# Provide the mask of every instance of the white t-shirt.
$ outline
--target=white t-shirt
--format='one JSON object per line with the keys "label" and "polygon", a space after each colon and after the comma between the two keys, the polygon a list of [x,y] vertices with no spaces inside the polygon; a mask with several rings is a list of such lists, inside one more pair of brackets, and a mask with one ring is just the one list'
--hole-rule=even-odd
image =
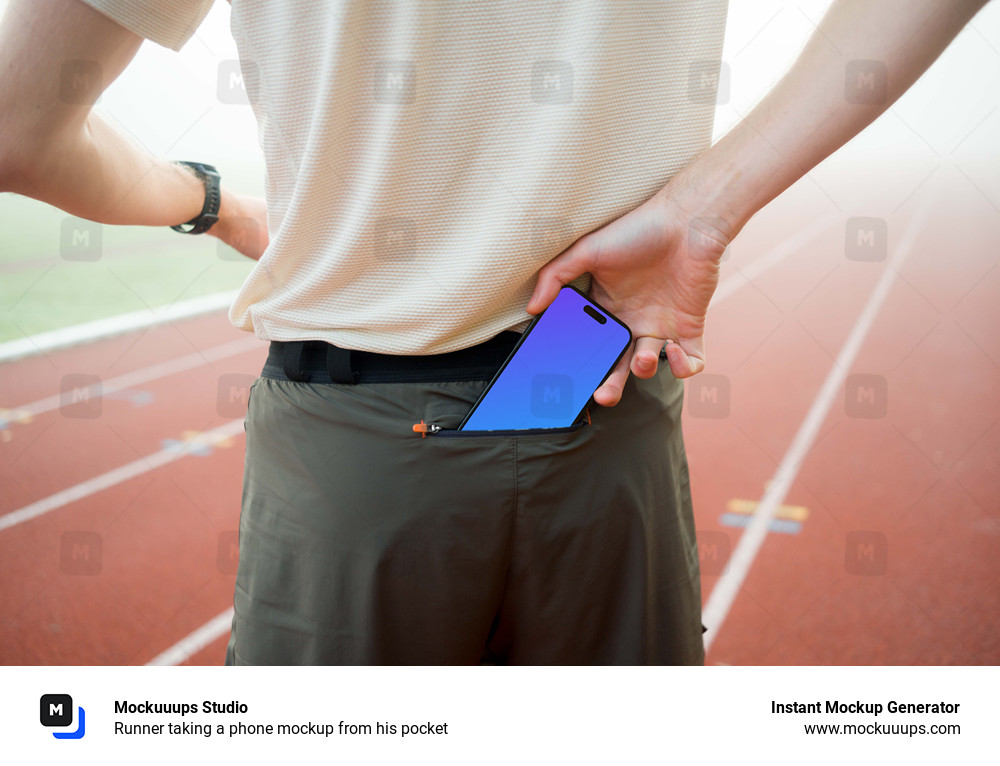
{"label": "white t-shirt", "polygon": [[[524,310],[540,268],[578,238],[642,204],[711,142],[716,82],[726,16],[726,0],[535,0],[466,2],[331,0],[232,0],[232,25],[265,159],[271,245],[245,282],[229,314],[234,325],[269,340],[323,340],[348,348],[399,354],[443,353],[483,342],[504,330],[523,330],[532,317]],[[127,28],[162,45],[179,49],[194,32],[213,0],[85,0]],[[587,292],[587,275],[572,283]]]}

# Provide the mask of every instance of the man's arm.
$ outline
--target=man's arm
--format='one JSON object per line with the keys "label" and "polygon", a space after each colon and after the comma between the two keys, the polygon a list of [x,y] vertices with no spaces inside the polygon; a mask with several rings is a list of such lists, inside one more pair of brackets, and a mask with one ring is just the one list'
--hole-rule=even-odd
{"label": "man's arm", "polygon": [[[528,311],[535,314],[551,303],[561,286],[587,271],[593,276],[591,296],[630,325],[637,340],[593,398],[600,404],[616,405],[630,370],[643,379],[656,374],[658,352],[666,340],[668,361],[675,377],[686,378],[705,369],[703,334],[707,309],[718,280],[719,262],[727,244],[757,211],[869,124],[914,83],[986,1],[981,0],[835,0],[791,70],[733,130],[681,172],[649,201],[613,222],[581,238],[542,269]],[[880,62],[884,67],[885,98],[879,100],[863,89],[857,98],[849,98],[849,76],[860,74],[862,87],[878,95],[880,68],[851,62]]]}
{"label": "man's arm", "polygon": [[696,192],[731,228],[725,234],[732,238],[756,212],[881,115],[924,73],[987,0],[835,0],[796,62],[768,95],[680,180],[701,188]]}
{"label": "man's arm", "polygon": [[[0,28],[0,191],[11,191],[41,200],[76,216],[108,224],[164,226],[186,222],[201,213],[205,192],[202,184],[189,170],[151,155],[124,136],[92,110],[93,101],[130,63],[143,39],[78,0],[11,0]],[[209,232],[239,248],[247,256],[258,258],[267,244],[263,202],[223,190],[220,220]],[[246,238],[248,219],[263,227],[262,236]],[[97,86],[84,87],[83,75],[92,77]]]}

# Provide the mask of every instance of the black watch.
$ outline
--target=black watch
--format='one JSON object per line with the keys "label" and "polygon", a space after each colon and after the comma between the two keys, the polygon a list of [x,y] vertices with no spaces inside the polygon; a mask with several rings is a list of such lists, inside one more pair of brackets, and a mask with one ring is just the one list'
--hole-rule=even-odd
{"label": "black watch", "polygon": [[[202,182],[205,189],[205,200],[201,213],[191,220],[183,224],[171,226],[173,230],[187,234],[200,234],[209,230],[218,220],[218,214],[221,202],[220,181],[220,175],[215,167],[207,164],[183,161],[178,161],[174,163],[190,167]],[[186,225],[192,227],[185,230]]]}

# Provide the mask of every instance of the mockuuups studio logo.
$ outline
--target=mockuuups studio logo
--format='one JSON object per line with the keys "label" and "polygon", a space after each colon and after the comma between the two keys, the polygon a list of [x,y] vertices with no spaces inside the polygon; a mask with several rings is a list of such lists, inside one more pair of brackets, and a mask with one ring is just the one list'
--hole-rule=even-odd
{"label": "mockuuups studio logo", "polygon": [[845,98],[849,103],[865,105],[877,105],[884,104],[887,99],[887,68],[885,62],[876,60],[852,60],[847,62],[845,72]]}
{"label": "mockuuups studio logo", "polygon": [[60,68],[59,93],[61,101],[68,104],[83,105],[92,105],[98,101],[104,86],[102,69],[99,61],[74,59],[63,61]]}
{"label": "mockuuups studio logo", "polygon": [[[43,694],[40,699],[40,722],[42,726],[49,727],[64,728],[73,725],[73,704],[72,697],[67,694]],[[79,706],[77,716],[77,723],[75,731],[61,731],[53,732],[53,736],[58,739],[81,739],[85,733],[85,710]]]}
{"label": "mockuuups studio logo", "polygon": [[887,223],[885,219],[869,217],[855,217],[847,219],[845,233],[845,254],[847,259],[857,261],[885,261],[887,254]]}
{"label": "mockuuups studio logo", "polygon": [[373,238],[373,247],[374,255],[377,259],[387,261],[398,261],[411,260],[416,251],[419,237],[419,228],[416,220],[404,217],[392,216],[375,219]]}
{"label": "mockuuups studio logo", "polygon": [[62,220],[60,235],[60,256],[66,261],[96,261],[101,258],[102,250],[102,234],[103,228],[101,224],[76,217],[67,217]]}
{"label": "mockuuups studio logo", "polygon": [[531,395],[530,410],[533,415],[540,418],[554,419],[572,416],[573,398],[573,380],[570,376],[562,374],[546,374],[534,375],[531,382]]}
{"label": "mockuuups studio logo", "polygon": [[415,61],[407,60],[395,60],[385,59],[376,62],[373,81],[373,91],[375,100],[380,103],[399,104],[407,104],[413,101],[415,96],[417,77]]}
{"label": "mockuuups studio logo", "polygon": [[699,530],[696,534],[699,563],[701,573],[707,575],[721,575],[729,560],[731,553],[731,541],[728,534],[721,531]]}
{"label": "mockuuups studio logo", "polygon": [[728,418],[730,413],[731,391],[731,384],[729,378],[722,375],[703,373],[689,380],[686,397],[688,404],[688,412],[690,416],[698,418]]}
{"label": "mockuuups studio logo", "polygon": [[886,417],[887,411],[887,380],[884,376],[869,374],[852,374],[847,377],[845,385],[845,411],[848,417],[877,419]]}
{"label": "mockuuups studio logo", "polygon": [[218,382],[217,403],[217,412],[223,417],[234,418],[243,417],[247,413],[251,386],[255,380],[255,376],[243,373],[226,373],[221,375]]}
{"label": "mockuuups studio logo", "polygon": [[711,105],[729,103],[729,93],[730,69],[726,62],[719,60],[695,60],[690,63],[688,70],[688,99],[691,103]]}
{"label": "mockuuups studio logo", "polygon": [[217,73],[217,100],[223,104],[234,104],[249,105],[250,101],[247,90],[247,84],[244,77],[244,73],[239,60],[224,60],[219,62]]}
{"label": "mockuuups studio logo", "polygon": [[541,60],[533,63],[531,74],[531,97],[534,102],[546,104],[566,104],[573,101],[573,68],[570,62],[562,60]]}

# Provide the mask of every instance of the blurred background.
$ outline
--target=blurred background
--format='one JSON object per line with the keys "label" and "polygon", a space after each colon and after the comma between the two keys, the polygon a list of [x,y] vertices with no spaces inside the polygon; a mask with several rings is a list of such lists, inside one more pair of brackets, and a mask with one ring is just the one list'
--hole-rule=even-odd
{"label": "blurred background", "polygon": [[[709,370],[686,383],[685,428],[697,520],[710,664],[997,664],[1000,660],[1000,335],[1000,4],[988,4],[919,82],[878,121],[771,204],[744,229],[727,254],[708,329]],[[26,198],[3,193],[0,197],[0,662],[10,664],[220,663],[227,638],[235,570],[246,392],[263,362],[264,344],[230,327],[225,310],[252,264],[212,238],[182,239],[168,229],[98,226]],[[227,4],[219,2],[179,55],[149,43],[97,105],[153,154],[215,163],[234,189],[262,194],[263,167],[252,113],[240,86]],[[732,1],[718,85],[715,139],[743,117],[790,65],[830,3]]]}

